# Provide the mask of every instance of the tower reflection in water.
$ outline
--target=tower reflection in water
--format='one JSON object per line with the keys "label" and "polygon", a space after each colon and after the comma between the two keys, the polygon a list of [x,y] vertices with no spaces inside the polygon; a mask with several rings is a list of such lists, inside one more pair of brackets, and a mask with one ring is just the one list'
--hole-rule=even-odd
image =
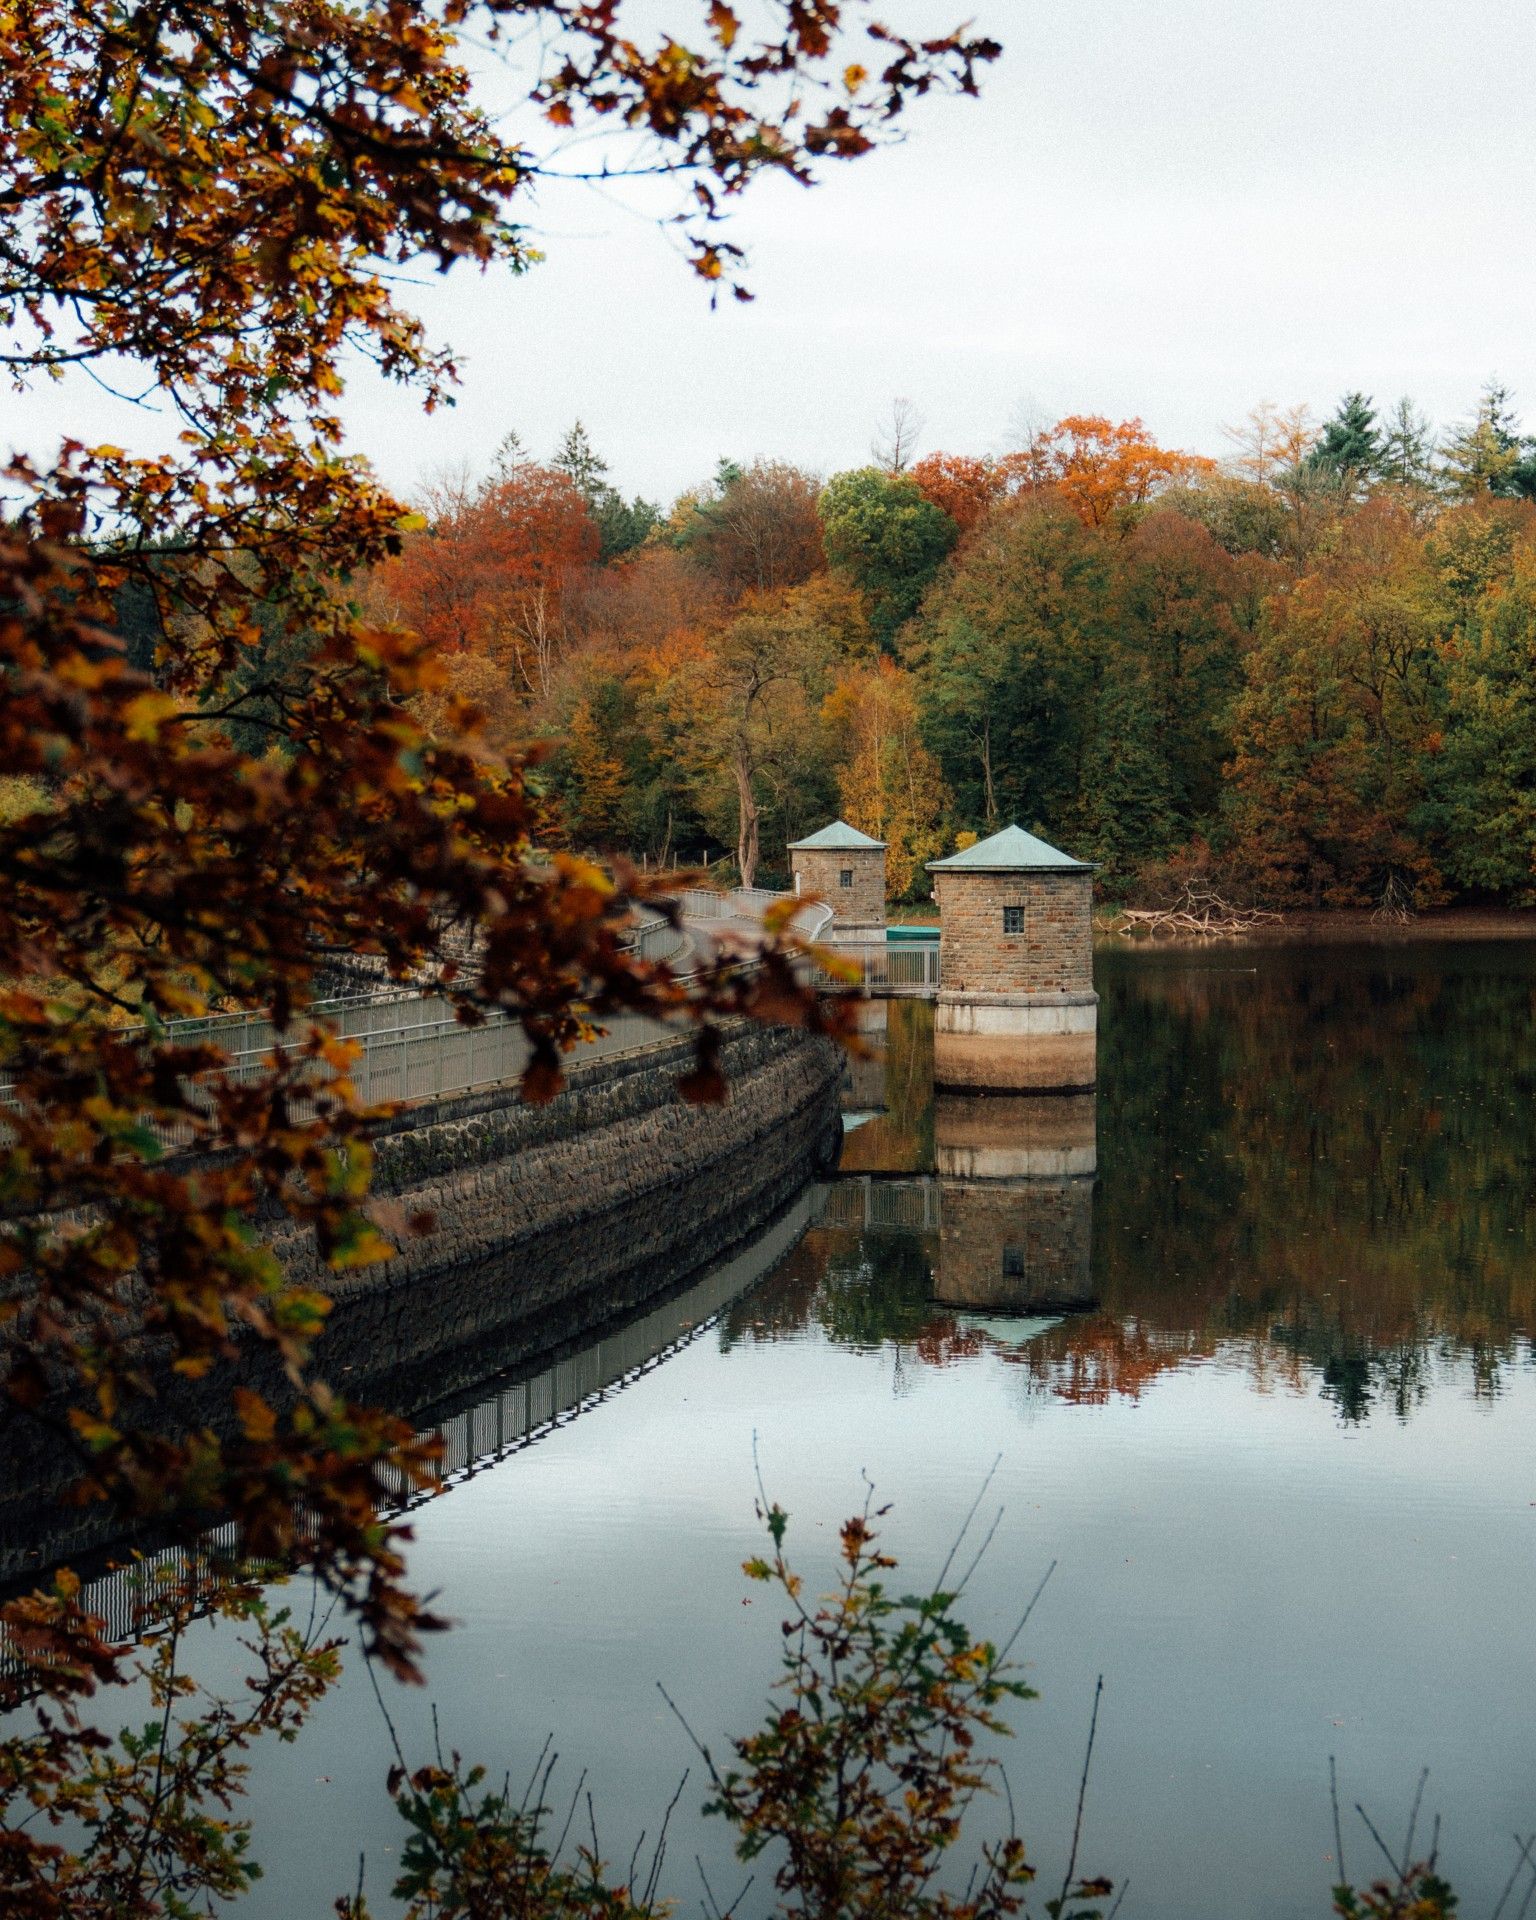
{"label": "tower reflection in water", "polygon": [[1097,1167],[1096,1102],[1094,1094],[1009,1096],[939,1094],[934,1115],[940,1246],[934,1270],[934,1296],[941,1305],[985,1321],[1058,1315],[1095,1305],[1092,1266],[1092,1206]]}
{"label": "tower reflection in water", "polygon": [[845,1055],[840,1098],[843,1112],[854,1125],[886,1110],[887,1102],[886,1046],[889,1003],[883,999],[862,1002],[855,1010],[855,1027],[864,1043],[864,1052]]}

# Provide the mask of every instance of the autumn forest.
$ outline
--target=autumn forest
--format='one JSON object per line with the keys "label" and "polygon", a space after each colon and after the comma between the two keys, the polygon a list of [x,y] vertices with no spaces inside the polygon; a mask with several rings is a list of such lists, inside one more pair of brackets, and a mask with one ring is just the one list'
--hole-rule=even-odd
{"label": "autumn forest", "polygon": [[721,461],[713,478],[666,508],[622,496],[580,424],[543,460],[509,437],[488,476],[440,476],[423,491],[420,528],[364,588],[369,615],[429,638],[444,671],[423,717],[442,727],[462,703],[487,712],[504,745],[547,742],[541,774],[572,844],[665,861],[731,858],[748,883],[783,876],[785,843],[837,813],[889,841],[895,894],[924,896],[923,864],[965,831],[1019,821],[1102,863],[1108,893],[1156,892],[1201,869],[1263,904],[1314,907],[1527,900],[1536,895],[1536,460],[1504,390],[1489,384],[1468,420],[1439,438],[1409,401],[1382,413],[1356,392],[1320,423],[1303,407],[1262,406],[1228,432],[1224,459],[1161,448],[1139,423],[1076,415],[1021,435],[1018,450],[993,459],[911,450],[912,416],[899,404],[869,466],[824,479],[777,460]]}

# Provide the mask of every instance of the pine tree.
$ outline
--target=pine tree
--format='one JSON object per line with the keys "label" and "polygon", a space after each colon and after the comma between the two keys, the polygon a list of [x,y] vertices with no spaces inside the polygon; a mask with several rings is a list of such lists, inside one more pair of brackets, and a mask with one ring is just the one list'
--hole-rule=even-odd
{"label": "pine tree", "polygon": [[530,456],[520,436],[515,429],[509,429],[498,444],[492,457],[491,474],[493,482],[509,478],[521,468],[529,464]]}
{"label": "pine tree", "polygon": [[1500,497],[1536,496],[1536,443],[1520,434],[1511,391],[1495,378],[1486,384],[1473,419],[1459,427],[1444,447],[1444,470],[1449,489],[1465,499],[1488,493]]}
{"label": "pine tree", "polygon": [[1362,492],[1378,471],[1382,448],[1372,399],[1356,389],[1342,397],[1334,415],[1325,425],[1308,459],[1313,468],[1336,475],[1341,489],[1352,496]]}
{"label": "pine tree", "polygon": [[1429,418],[1416,408],[1411,398],[1405,395],[1399,399],[1387,421],[1378,462],[1378,472],[1383,482],[1404,488],[1427,489],[1434,484],[1435,439]]}
{"label": "pine tree", "polygon": [[607,489],[608,462],[597,453],[582,422],[578,419],[566,433],[551,464],[554,470],[565,474],[583,495],[590,507],[595,507],[600,494]]}

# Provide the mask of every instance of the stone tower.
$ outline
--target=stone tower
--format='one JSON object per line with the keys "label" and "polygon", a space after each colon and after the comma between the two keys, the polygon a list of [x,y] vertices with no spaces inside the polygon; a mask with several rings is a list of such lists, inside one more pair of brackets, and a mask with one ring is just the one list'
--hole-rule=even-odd
{"label": "stone tower", "polygon": [[934,1079],[937,1086],[965,1090],[1065,1092],[1092,1089],[1096,1079],[1096,996],[1092,976],[1092,866],[1063,853],[1014,825],[955,855],[929,864],[941,925],[941,975],[934,1030]]}
{"label": "stone tower", "polygon": [[835,912],[829,932],[831,937],[849,933],[883,931],[885,924],[885,842],[870,838],[841,819],[789,847],[795,893],[819,895]]}

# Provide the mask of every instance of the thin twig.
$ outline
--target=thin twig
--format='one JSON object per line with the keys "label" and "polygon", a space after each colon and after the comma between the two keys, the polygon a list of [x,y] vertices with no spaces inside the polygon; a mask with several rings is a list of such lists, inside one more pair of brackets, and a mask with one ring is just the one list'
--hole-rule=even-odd
{"label": "thin twig", "polygon": [[1355,1808],[1392,1870],[1401,1878],[1402,1870],[1374,1824],[1359,1803],[1355,1803]]}
{"label": "thin twig", "polygon": [[657,1689],[709,1770],[712,1782],[719,1786],[720,1777],[708,1749],[699,1739],[686,1719],[661,1682],[656,1681]]}
{"label": "thin twig", "polygon": [[1345,1864],[1337,1786],[1336,1757],[1329,1755],[1329,1773],[1330,1795],[1335,1843],[1335,1858],[1337,1869],[1335,1884],[1342,1886],[1349,1884],[1347,1869]]}
{"label": "thin twig", "polygon": [[1531,1905],[1533,1897],[1536,1897],[1536,1865],[1533,1865],[1532,1878],[1523,1901],[1516,1916],[1516,1920],[1523,1920]]}
{"label": "thin twig", "polygon": [[1019,1621],[999,1652],[998,1659],[999,1665],[1006,1659],[1022,1633],[1046,1585],[1056,1569],[1059,1562],[1053,1559],[1042,1576]]}
{"label": "thin twig", "polygon": [[707,1912],[712,1920],[723,1920],[720,1910],[715,1900],[703,1866],[701,1857],[695,1854],[695,1862],[704,1890]]}
{"label": "thin twig", "polygon": [[1490,1916],[1490,1920],[1498,1920],[1523,1866],[1531,1863],[1536,1872],[1536,1863],[1532,1863],[1531,1846],[1536,1840],[1536,1833],[1524,1842],[1517,1833],[1512,1836],[1517,1848],[1517,1857],[1507,1882]]}
{"label": "thin twig", "polygon": [[1413,1859],[1413,1841],[1424,1792],[1429,1774],[1429,1770],[1426,1766],[1421,1772],[1411,1809],[1400,1874],[1405,1881]]}
{"label": "thin twig", "polygon": [[646,1883],[643,1899],[644,1905],[650,1905],[658,1885],[666,1848],[666,1838],[671,1816],[677,1805],[689,1777],[690,1770],[685,1769],[672,1798],[665,1811],[658,1834],[656,1845]]}
{"label": "thin twig", "polygon": [[[561,1855],[580,1800],[581,1792],[586,1776],[586,1769],[582,1770],[574,1789],[570,1808],[568,1812],[558,1840],[550,1855],[551,1861],[557,1861]],[[542,1791],[539,1799],[545,1798]]]}
{"label": "thin twig", "polygon": [[933,1584],[933,1593],[944,1590],[944,1581],[957,1552],[998,1469],[1003,1456],[1000,1450],[987,1471]]}
{"label": "thin twig", "polygon": [[1084,1812],[1085,1798],[1095,1738],[1099,1707],[1104,1685],[1102,1673],[1096,1683],[1089,1735],[1079,1786],[1071,1849],[1060,1900],[1065,1904],[1075,1871]]}

